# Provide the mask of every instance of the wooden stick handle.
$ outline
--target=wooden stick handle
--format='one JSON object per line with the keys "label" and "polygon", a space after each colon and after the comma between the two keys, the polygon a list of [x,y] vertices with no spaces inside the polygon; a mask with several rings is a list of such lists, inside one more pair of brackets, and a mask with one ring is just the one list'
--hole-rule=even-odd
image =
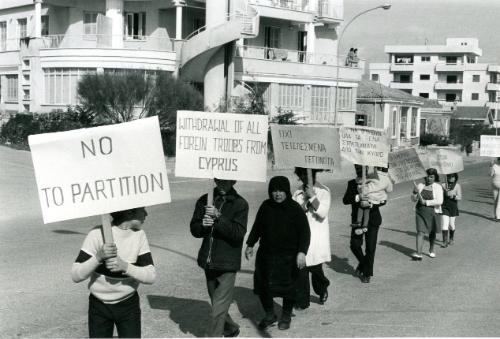
{"label": "wooden stick handle", "polygon": [[101,216],[102,226],[104,241],[107,244],[114,243],[114,240],[112,232],[111,225],[110,215],[108,214],[104,214],[102,215]]}
{"label": "wooden stick handle", "polygon": [[207,206],[213,206],[213,201],[214,181],[213,179],[209,179],[208,185],[207,202]]}
{"label": "wooden stick handle", "polygon": [[307,168],[307,185],[311,187],[313,186],[313,181],[312,170],[311,168]]}

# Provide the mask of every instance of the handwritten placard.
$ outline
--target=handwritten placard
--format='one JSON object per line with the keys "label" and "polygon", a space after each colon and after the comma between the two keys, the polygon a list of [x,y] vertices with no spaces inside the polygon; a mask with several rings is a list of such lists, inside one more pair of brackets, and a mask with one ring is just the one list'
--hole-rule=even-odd
{"label": "handwritten placard", "polygon": [[177,111],[176,155],[175,176],[202,178],[215,178],[231,180],[240,180],[265,182],[267,167],[267,149],[268,117],[263,115],[185,111]]}
{"label": "handwritten placard", "polygon": [[287,125],[271,124],[271,131],[275,163],[278,168],[285,168],[300,167],[320,169],[332,169],[340,165],[339,144],[339,135],[338,128],[323,126],[309,126]]}
{"label": "handwritten placard", "polygon": [[369,166],[387,167],[388,161],[388,156],[390,148],[387,141],[387,136],[385,130],[363,127],[342,127],[340,130],[340,146],[341,156],[352,163]]}
{"label": "handwritten placard", "polygon": [[63,132],[33,135],[29,136],[29,141],[44,223],[59,221],[108,213],[121,210],[170,202],[171,198],[160,133],[158,118],[152,117],[120,124]]}
{"label": "handwritten placard", "polygon": [[496,157],[500,157],[500,136],[486,135],[481,135],[480,140],[480,156]]}
{"label": "handwritten placard", "polygon": [[435,168],[439,174],[447,174],[456,173],[460,172],[464,170],[462,154],[455,148],[441,148],[427,147],[427,156],[428,168]]}
{"label": "handwritten placard", "polygon": [[411,148],[389,153],[389,167],[388,171],[389,175],[396,185],[398,183],[410,181],[420,179],[426,176],[425,169],[419,157],[414,148]]}

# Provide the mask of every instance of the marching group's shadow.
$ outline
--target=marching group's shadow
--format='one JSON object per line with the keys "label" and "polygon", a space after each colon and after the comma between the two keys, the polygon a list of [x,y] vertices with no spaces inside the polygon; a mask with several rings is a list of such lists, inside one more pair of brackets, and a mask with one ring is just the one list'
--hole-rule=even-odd
{"label": "marching group's shadow", "polygon": [[[148,295],[147,298],[151,308],[168,311],[170,319],[178,325],[180,330],[185,334],[190,334],[196,337],[205,337],[210,324],[210,319],[211,307],[208,301],[204,301],[192,299],[182,298],[172,296]],[[239,312],[243,318],[249,319],[251,323],[257,330],[257,325],[264,315],[259,299],[251,289],[237,286],[234,290],[234,299]],[[281,314],[281,306],[275,303],[275,313]],[[270,337],[270,335],[266,330],[259,333],[264,337]]]}

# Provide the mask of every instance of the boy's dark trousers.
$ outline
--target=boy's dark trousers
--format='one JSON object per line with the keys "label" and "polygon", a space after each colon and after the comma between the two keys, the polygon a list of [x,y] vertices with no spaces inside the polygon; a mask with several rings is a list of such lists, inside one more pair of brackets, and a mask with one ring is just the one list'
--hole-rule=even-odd
{"label": "boy's dark trousers", "polygon": [[141,314],[139,294],[136,291],[132,296],[116,304],[105,304],[90,293],[89,299],[88,321],[89,333],[89,337],[94,338],[112,338],[115,324],[117,328],[118,337],[123,338],[141,338]]}
{"label": "boy's dark trousers", "polygon": [[211,317],[211,324],[207,336],[212,337],[218,337],[229,336],[237,331],[240,327],[233,321],[228,312],[230,306],[233,300],[236,272],[231,272],[212,270],[205,270],[206,280],[208,292],[210,297],[212,306]]}
{"label": "boy's dark trousers", "polygon": [[[359,235],[355,234],[355,230],[351,228],[351,234],[350,247],[353,254],[355,255],[359,262],[358,269],[362,272],[364,276],[369,277],[373,276],[373,270],[375,254],[379,228],[378,226],[369,225],[367,232]],[[366,244],[365,249],[365,253],[363,253],[363,237],[365,237]]]}

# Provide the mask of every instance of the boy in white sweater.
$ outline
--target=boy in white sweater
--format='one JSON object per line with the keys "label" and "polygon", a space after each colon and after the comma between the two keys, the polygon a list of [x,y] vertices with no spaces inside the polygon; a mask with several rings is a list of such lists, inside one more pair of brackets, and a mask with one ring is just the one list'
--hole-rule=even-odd
{"label": "boy in white sweater", "polygon": [[112,213],[112,232],[115,243],[109,244],[104,244],[101,227],[96,227],[89,232],[72,267],[71,275],[74,282],[80,282],[90,277],[88,288],[90,289],[88,319],[89,337],[112,337],[115,324],[119,337],[141,337],[141,314],[139,298],[137,291],[139,283],[151,284],[155,281],[156,273],[147,238],[141,227],[147,215],[145,208],[141,207]]}

